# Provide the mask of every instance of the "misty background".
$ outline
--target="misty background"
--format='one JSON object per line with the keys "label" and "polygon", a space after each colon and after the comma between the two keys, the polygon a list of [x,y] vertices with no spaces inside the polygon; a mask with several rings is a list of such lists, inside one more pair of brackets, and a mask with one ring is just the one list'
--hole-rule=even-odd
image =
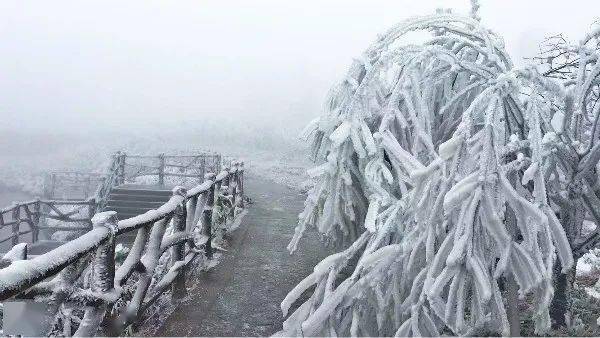
{"label": "misty background", "polygon": [[[296,137],[304,126],[319,114],[329,88],[343,77],[353,58],[358,57],[380,33],[410,16],[431,14],[438,8],[452,8],[456,13],[469,13],[470,1],[439,0],[287,1],[263,0],[175,1],[39,1],[5,0],[0,3],[0,189],[31,190],[32,177],[46,170],[68,168],[97,171],[111,152],[122,148],[132,153],[168,151],[172,149],[210,149],[245,158],[256,165],[274,158],[300,169],[305,166],[303,145]],[[524,58],[537,54],[539,43],[547,36],[562,32],[573,41],[579,40],[600,14],[585,9],[596,2],[591,0],[553,1],[480,0],[483,24],[504,37],[509,53],[517,65],[525,65]]]}

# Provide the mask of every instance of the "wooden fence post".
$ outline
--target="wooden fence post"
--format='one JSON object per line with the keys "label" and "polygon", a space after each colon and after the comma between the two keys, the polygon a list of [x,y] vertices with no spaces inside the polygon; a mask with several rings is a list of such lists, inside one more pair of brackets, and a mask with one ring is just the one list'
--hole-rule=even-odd
{"label": "wooden fence post", "polygon": [[238,171],[238,193],[240,197],[240,207],[244,209],[245,204],[244,199],[244,162],[239,162]]}
{"label": "wooden fence post", "polygon": [[13,215],[12,215],[14,223],[12,226],[12,236],[13,234],[12,241],[12,245],[14,246],[19,243],[20,220],[20,211],[21,207],[19,204],[15,204],[15,206],[13,210]]}
{"label": "wooden fence post", "polygon": [[231,171],[229,166],[224,166],[223,169],[225,171],[228,173],[222,181],[222,186],[227,186],[228,189],[230,187],[230,183]]}
{"label": "wooden fence post", "polygon": [[118,159],[118,175],[119,179],[118,180],[119,184],[124,184],[125,182],[125,172],[126,158],[126,154],[124,153],[119,152],[117,153]]}
{"label": "wooden fence post", "polygon": [[165,164],[165,160],[164,153],[162,153],[158,155],[159,162],[158,173],[158,184],[160,185],[164,185]]}
{"label": "wooden fence post", "polygon": [[194,227],[196,226],[195,221],[197,219],[197,215],[196,212],[199,199],[197,195],[196,196],[192,196],[187,200],[186,207],[186,222],[185,228],[187,232],[192,232]]}
{"label": "wooden fence post", "polygon": [[235,190],[235,194],[234,194],[237,206],[241,207],[241,200],[240,196],[241,186],[240,180],[241,174],[241,167],[240,162],[235,161],[235,165],[235,169],[236,167],[234,180]]}
{"label": "wooden fence post", "polygon": [[[101,227],[106,227],[110,231],[108,239],[95,250],[91,267],[91,283],[90,287],[93,292],[105,295],[110,294],[114,288],[115,270],[115,245],[114,236],[117,230],[117,223],[116,212],[112,211],[108,211],[94,215],[91,220],[94,228]],[[93,306],[87,306],[81,323],[74,336],[94,336],[99,333],[102,335],[117,334],[109,319],[110,309],[106,301],[101,304]]]}
{"label": "wooden fence post", "polygon": [[90,222],[91,224],[91,219],[95,214],[97,211],[97,206],[96,199],[93,197],[88,199],[88,215],[90,218]]}
{"label": "wooden fence post", "polygon": [[41,214],[40,216],[41,210],[41,203],[39,198],[36,198],[36,201],[33,206],[34,209],[32,215],[32,243],[36,243],[39,239],[39,230],[38,226],[40,225]]}
{"label": "wooden fence post", "polygon": [[[224,196],[223,197],[224,199],[228,201],[230,196],[228,192],[229,192],[229,186],[222,184],[217,192],[217,198],[219,197],[218,195]],[[225,218],[224,223],[221,225],[226,225],[227,221],[231,218],[231,210],[229,210],[229,212],[224,216]]]}
{"label": "wooden fence post", "polygon": [[207,167],[206,160],[206,156],[204,155],[202,156],[201,167],[201,172],[200,177],[201,179],[204,178],[207,172],[206,165]]}
{"label": "wooden fence post", "polygon": [[[185,200],[178,205],[173,214],[173,233],[184,232],[186,229],[186,219],[187,215],[186,208],[186,202]],[[182,267],[172,285],[172,295],[174,299],[180,299],[185,297],[187,293],[185,285],[185,268]],[[181,242],[172,246],[171,260],[172,266],[178,262],[185,260],[185,242]],[[173,189],[173,195],[179,195],[185,197],[187,192],[185,188],[178,186]]]}
{"label": "wooden fence post", "polygon": [[213,181],[210,188],[209,188],[207,197],[202,216],[202,223],[204,226],[204,234],[207,238],[205,246],[205,254],[208,259],[212,259],[213,254],[212,243],[212,233],[213,215],[213,211],[215,199],[215,189],[216,183],[214,182],[215,174],[209,173],[205,175],[205,180],[209,180]]}
{"label": "wooden fence post", "polygon": [[56,174],[54,173],[52,173],[51,176],[51,187],[48,198],[53,199],[55,198],[55,196]]}
{"label": "wooden fence post", "polygon": [[235,218],[235,210],[237,203],[236,204],[237,190],[237,162],[232,162],[231,164],[231,168],[229,176],[230,176],[229,181],[229,190],[231,201],[231,207],[229,215],[232,220]]}
{"label": "wooden fence post", "polygon": [[107,242],[106,242],[97,248],[94,257],[92,265],[92,290],[105,293],[113,289],[114,287],[115,265],[115,252],[114,233],[116,232],[117,224],[116,211],[107,211],[93,215],[91,221],[94,228],[101,227],[110,228],[111,234]]}

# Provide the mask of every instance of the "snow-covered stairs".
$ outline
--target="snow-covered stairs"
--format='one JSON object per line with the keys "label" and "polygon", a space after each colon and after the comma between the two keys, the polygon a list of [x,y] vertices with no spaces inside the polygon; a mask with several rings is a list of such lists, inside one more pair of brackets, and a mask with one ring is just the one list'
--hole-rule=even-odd
{"label": "snow-covered stairs", "polygon": [[118,219],[122,220],[142,214],[152,209],[156,209],[168,201],[172,195],[171,189],[167,187],[161,186],[126,185],[113,188],[109,196],[107,204],[103,211],[116,211]]}

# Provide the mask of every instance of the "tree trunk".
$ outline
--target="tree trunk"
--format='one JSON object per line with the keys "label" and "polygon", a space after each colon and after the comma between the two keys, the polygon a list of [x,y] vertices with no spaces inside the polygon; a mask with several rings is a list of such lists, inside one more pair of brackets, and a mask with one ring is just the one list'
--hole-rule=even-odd
{"label": "tree trunk", "polygon": [[[577,257],[574,257],[574,263],[570,270],[562,274],[562,264],[558,258],[553,269],[553,278],[554,296],[549,310],[552,321],[552,327],[555,329],[566,326],[567,323],[565,315],[570,314],[570,305],[571,293],[575,277]],[[561,222],[571,248],[573,248],[575,239],[579,236],[586,211],[582,203],[574,203],[574,201],[582,201],[581,197],[581,182],[574,181],[568,186],[568,203],[561,205],[561,209],[559,213]]]}
{"label": "tree trunk", "polygon": [[520,325],[520,319],[518,305],[518,286],[515,281],[512,274],[505,279],[506,283],[507,293],[507,299],[508,311],[507,315],[510,327],[510,337],[517,337],[521,336]]}
{"label": "tree trunk", "polygon": [[572,290],[575,279],[575,267],[578,260],[575,260],[573,268],[566,273],[561,273],[562,265],[558,259],[554,266],[553,272],[554,296],[550,308],[550,314],[552,321],[552,328],[557,329],[566,326],[567,322],[566,319],[566,315],[570,313],[571,307],[570,295]]}

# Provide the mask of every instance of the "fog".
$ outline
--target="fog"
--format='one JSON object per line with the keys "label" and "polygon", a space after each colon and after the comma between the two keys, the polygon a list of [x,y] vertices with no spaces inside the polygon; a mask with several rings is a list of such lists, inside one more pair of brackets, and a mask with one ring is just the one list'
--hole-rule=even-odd
{"label": "fog", "polygon": [[[165,144],[193,136],[194,148],[216,148],[229,145],[263,148],[292,149],[298,133],[308,121],[319,114],[329,87],[343,77],[348,66],[381,32],[409,16],[432,13],[438,7],[453,8],[456,12],[468,13],[469,1],[414,1],[410,0],[370,1],[246,1],[39,1],[5,0],[0,3],[0,114],[2,118],[0,148],[4,159],[9,154],[51,153],[74,144],[108,142],[110,149],[130,144],[136,140],[158,138]],[[540,41],[546,36],[562,32],[574,40],[580,39],[597,17],[597,11],[584,9],[595,1],[547,1],[482,1],[481,14],[484,24],[504,36],[509,51],[517,64],[522,64],[524,57],[535,55]],[[50,158],[39,169],[54,161]]]}

